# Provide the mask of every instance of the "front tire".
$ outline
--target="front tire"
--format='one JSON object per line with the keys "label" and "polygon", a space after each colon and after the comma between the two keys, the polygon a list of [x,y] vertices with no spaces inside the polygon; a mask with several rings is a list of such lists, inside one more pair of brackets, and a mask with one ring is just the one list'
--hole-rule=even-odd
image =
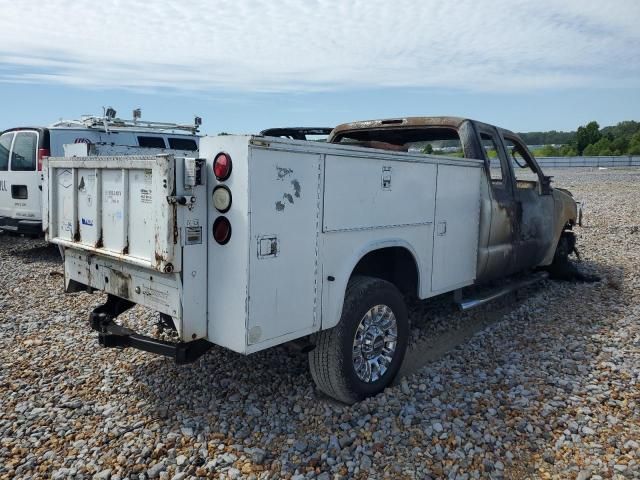
{"label": "front tire", "polygon": [[319,389],[328,395],[347,404],[351,404],[378,393],[390,385],[400,369],[407,348],[408,332],[408,319],[407,310],[402,295],[394,285],[384,280],[372,277],[356,276],[351,279],[348,284],[341,318],[337,326],[331,329],[322,331],[317,336],[316,346],[309,354],[309,359],[311,374]]}
{"label": "front tire", "polygon": [[570,280],[577,270],[572,266],[569,260],[569,256],[575,251],[576,238],[574,233],[571,231],[563,231],[558,242],[552,263],[548,266],[547,270],[549,271],[551,278],[562,280]]}

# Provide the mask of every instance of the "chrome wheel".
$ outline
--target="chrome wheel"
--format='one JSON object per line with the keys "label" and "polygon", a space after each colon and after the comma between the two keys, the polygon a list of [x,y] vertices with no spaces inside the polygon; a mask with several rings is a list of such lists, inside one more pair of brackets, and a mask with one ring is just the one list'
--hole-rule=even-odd
{"label": "chrome wheel", "polygon": [[364,315],[359,324],[354,335],[352,357],[354,369],[359,379],[366,383],[371,383],[376,381],[386,373],[392,362],[398,342],[398,330],[396,318],[391,308],[385,305],[375,305]]}

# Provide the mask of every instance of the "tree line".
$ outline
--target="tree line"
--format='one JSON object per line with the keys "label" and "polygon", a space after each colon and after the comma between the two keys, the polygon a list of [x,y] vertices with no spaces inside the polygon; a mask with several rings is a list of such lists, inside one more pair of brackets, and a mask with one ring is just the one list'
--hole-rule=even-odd
{"label": "tree line", "polygon": [[640,155],[640,122],[632,121],[623,121],[614,126],[601,128],[596,121],[592,121],[572,132],[560,132],[556,131],[520,133],[521,137],[527,145],[544,145],[536,149],[532,152],[537,156],[577,156]]}

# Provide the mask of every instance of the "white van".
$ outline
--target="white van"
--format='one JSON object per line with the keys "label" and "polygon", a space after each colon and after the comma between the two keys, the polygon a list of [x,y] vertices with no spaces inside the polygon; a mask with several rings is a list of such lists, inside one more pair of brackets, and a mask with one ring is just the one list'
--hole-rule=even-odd
{"label": "white van", "polygon": [[48,127],[36,127],[14,128],[4,131],[0,136],[0,229],[30,235],[42,235],[41,197],[42,193],[41,179],[42,159],[48,156],[64,156],[63,144],[81,143],[102,146],[127,146],[154,149],[154,153],[159,150],[185,151],[190,152],[197,151],[199,138],[196,134],[199,126],[199,119],[192,125],[183,125],[135,120],[127,121],[111,117],[85,117],[79,121],[61,121]]}

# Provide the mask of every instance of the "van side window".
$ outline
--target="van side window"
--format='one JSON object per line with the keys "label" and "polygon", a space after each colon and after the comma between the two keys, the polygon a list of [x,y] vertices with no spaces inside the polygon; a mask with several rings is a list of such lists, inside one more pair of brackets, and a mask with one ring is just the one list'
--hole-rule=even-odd
{"label": "van side window", "polygon": [[36,160],[37,134],[34,132],[17,132],[11,155],[11,171],[36,171]]}
{"label": "van side window", "polygon": [[158,137],[138,136],[137,138],[140,147],[153,148],[166,148],[166,146],[163,137]]}
{"label": "van side window", "polygon": [[169,149],[195,151],[199,149],[195,140],[182,138],[176,138],[168,137]]}
{"label": "van side window", "polygon": [[14,134],[12,133],[4,133],[0,138],[0,171],[8,171],[9,153]]}

